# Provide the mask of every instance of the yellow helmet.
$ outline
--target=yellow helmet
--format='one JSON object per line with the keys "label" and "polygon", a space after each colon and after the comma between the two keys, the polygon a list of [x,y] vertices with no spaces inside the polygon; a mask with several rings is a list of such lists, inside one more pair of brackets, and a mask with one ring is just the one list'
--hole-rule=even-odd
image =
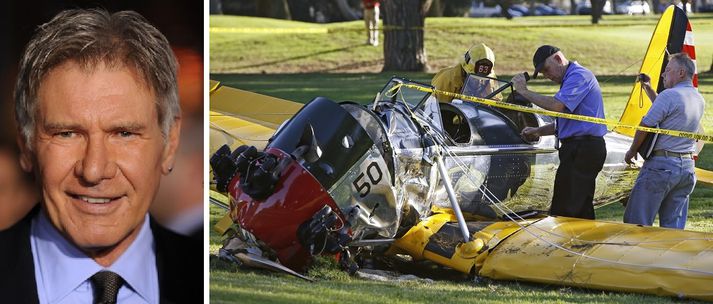
{"label": "yellow helmet", "polygon": [[493,77],[494,73],[493,69],[495,61],[495,55],[491,49],[483,43],[479,43],[470,47],[461,58],[461,66],[466,73],[471,74],[476,74]]}

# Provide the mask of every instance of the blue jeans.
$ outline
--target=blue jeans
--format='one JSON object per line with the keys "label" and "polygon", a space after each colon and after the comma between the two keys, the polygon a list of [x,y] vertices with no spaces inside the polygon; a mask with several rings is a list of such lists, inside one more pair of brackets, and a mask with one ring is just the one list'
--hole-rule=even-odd
{"label": "blue jeans", "polygon": [[694,163],[692,159],[674,157],[654,156],[644,162],[633,188],[624,214],[624,222],[649,226],[652,225],[657,213],[659,214],[659,222],[661,227],[684,229],[689,201],[689,196],[692,192],[696,182],[694,170]]}

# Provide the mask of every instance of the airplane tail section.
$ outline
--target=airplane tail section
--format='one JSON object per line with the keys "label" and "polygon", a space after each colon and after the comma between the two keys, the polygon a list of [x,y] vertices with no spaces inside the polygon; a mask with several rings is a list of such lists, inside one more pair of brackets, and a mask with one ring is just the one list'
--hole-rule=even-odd
{"label": "airplane tail section", "polygon": [[[691,25],[684,11],[672,4],[663,13],[653,33],[639,73],[645,73],[651,77],[651,85],[658,93],[664,89],[661,75],[668,61],[668,55],[685,51],[695,62],[695,50]],[[638,125],[651,106],[652,102],[643,90],[640,83],[636,82],[633,87],[625,109],[620,119],[620,123],[628,125]],[[614,132],[633,137],[635,129],[616,127]],[[698,78],[696,71],[693,80],[693,84],[697,88]]]}
{"label": "airplane tail section", "polygon": [[[639,72],[651,76],[651,86],[658,92],[664,91],[662,74],[668,61],[668,55],[681,52],[687,53],[692,60],[696,63],[696,54],[692,27],[684,11],[672,4],[663,13],[654,31]],[[620,124],[633,125],[638,125],[653,103],[641,88],[641,84],[637,81],[634,85],[624,111],[620,119]],[[702,169],[696,167],[696,172],[699,183],[713,186],[713,172]],[[628,136],[633,137],[635,129],[617,127],[612,131]],[[703,141],[697,141],[695,156],[699,154],[703,147]],[[698,88],[698,73],[696,69],[692,81],[694,87]],[[704,133],[701,125],[697,133]]]}

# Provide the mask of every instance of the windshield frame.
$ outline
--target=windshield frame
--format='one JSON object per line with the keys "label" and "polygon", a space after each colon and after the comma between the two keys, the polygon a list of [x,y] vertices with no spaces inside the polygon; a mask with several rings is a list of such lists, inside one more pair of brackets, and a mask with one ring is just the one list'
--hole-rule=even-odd
{"label": "windshield frame", "polygon": [[[377,102],[381,102],[402,103],[397,98],[393,97],[388,97],[386,94],[391,87],[393,87],[392,82],[403,84],[407,84],[420,86],[426,88],[433,90],[435,89],[433,86],[419,82],[410,80],[402,77],[393,76],[389,80],[383,87],[379,93],[379,97]],[[413,103],[408,100],[404,99],[409,108],[413,111],[423,106],[423,105],[431,96],[433,92],[422,92],[423,96],[417,103]],[[415,89],[401,87],[399,90],[405,89],[409,90],[413,90]]]}
{"label": "windshield frame", "polygon": [[[511,82],[501,80],[493,77],[483,76],[475,74],[467,74],[466,78],[464,79],[463,86],[461,89],[460,94],[479,98],[488,99],[493,99],[493,97],[504,91],[508,88],[513,87]],[[492,80],[497,81],[500,86],[494,90],[494,91],[483,97],[481,96],[477,96],[466,94],[465,91],[470,79],[483,80]]]}

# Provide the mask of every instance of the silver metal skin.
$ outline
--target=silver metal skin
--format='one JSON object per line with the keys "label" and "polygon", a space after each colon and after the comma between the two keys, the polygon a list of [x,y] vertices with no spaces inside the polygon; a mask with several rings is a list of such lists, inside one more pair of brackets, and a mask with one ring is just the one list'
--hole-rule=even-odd
{"label": "silver metal skin", "polygon": [[[342,104],[360,123],[374,141],[376,145],[336,184],[329,191],[344,214],[350,214],[354,208],[358,209],[358,219],[353,221],[354,239],[369,238],[393,238],[403,224],[405,209],[416,213],[420,219],[430,215],[432,207],[452,208],[457,214],[465,241],[469,241],[470,236],[464,223],[469,219],[501,219],[505,214],[530,210],[548,211],[552,195],[556,170],[559,163],[554,136],[544,136],[535,142],[527,142],[518,135],[522,124],[538,126],[552,122],[551,117],[525,113],[514,113],[469,102],[438,103],[429,94],[407,89],[392,90],[396,84],[409,82],[402,79],[394,79],[380,93],[376,105],[363,106]],[[598,176],[594,200],[594,206],[609,204],[627,196],[636,176],[637,170],[626,165],[622,159],[632,139],[610,132],[605,137],[608,154],[604,167]],[[390,179],[382,178],[371,184],[369,194],[362,197],[355,186],[361,186],[369,169],[374,173],[376,165],[383,175],[387,170],[393,175]],[[425,137],[432,137],[438,142],[440,150],[423,142]],[[462,129],[453,129],[454,122],[458,123]],[[504,91],[499,96],[508,96],[510,92]]]}

